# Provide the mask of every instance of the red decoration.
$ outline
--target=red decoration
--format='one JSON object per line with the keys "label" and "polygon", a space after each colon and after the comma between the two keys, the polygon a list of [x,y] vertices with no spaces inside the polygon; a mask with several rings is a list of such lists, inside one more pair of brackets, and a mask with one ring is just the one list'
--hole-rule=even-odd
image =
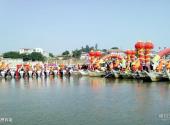
{"label": "red decoration", "polygon": [[151,58],[150,57],[150,55],[145,55],[145,59]]}
{"label": "red decoration", "polygon": [[163,57],[165,55],[166,55],[170,54],[170,48],[165,48],[167,49],[162,50],[157,54],[161,57]]}
{"label": "red decoration", "polygon": [[97,51],[97,53],[96,51],[94,55],[97,57],[101,56],[101,52],[99,51]]}
{"label": "red decoration", "polygon": [[89,53],[90,56],[95,56],[95,52],[92,51],[90,52]]}
{"label": "red decoration", "polygon": [[132,51],[131,50],[127,50],[124,52],[128,55],[131,55],[132,53]]}
{"label": "red decoration", "polygon": [[154,47],[153,43],[149,42],[146,42],[145,45],[145,49],[153,49]]}
{"label": "red decoration", "polygon": [[144,42],[138,42],[135,44],[135,48],[138,49],[143,49],[145,46]]}
{"label": "red decoration", "polygon": [[135,58],[135,55],[132,55],[129,57],[134,58]]}
{"label": "red decoration", "polygon": [[136,51],[135,50],[131,50],[131,55],[135,55],[136,53]]}

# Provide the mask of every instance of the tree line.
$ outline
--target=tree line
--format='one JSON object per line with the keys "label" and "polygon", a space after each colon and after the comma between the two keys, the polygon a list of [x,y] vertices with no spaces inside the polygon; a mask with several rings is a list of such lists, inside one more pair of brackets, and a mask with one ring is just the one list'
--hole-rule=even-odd
{"label": "tree line", "polygon": [[[28,60],[35,61],[45,61],[47,58],[40,53],[34,52],[33,52],[30,54],[20,54],[19,52],[13,51],[9,51],[11,52],[7,52],[3,54],[3,58],[7,58],[18,59],[20,58],[24,60],[22,61],[30,61]],[[71,57],[76,58],[80,58],[80,57],[83,52],[88,53],[92,50],[96,51],[99,50],[103,52],[107,52],[107,49],[98,49],[98,44],[95,44],[95,46],[91,46],[87,45],[84,47],[83,46],[79,49],[76,49],[72,51],[71,52],[67,50],[62,53],[62,57],[63,56],[70,58]],[[49,57],[54,58],[56,57],[51,53],[49,53]],[[118,49],[118,47],[113,47],[110,49]]]}
{"label": "tree line", "polygon": [[82,45],[81,49],[76,49],[71,52],[73,53],[71,53],[67,50],[62,53],[63,56],[70,56],[76,58],[80,58],[80,57],[83,51],[84,52],[88,53],[92,50],[97,50],[98,49],[98,45],[96,44],[95,46],[91,46],[87,45],[84,47]]}
{"label": "tree line", "polygon": [[22,61],[30,61],[28,60],[35,61],[45,61],[46,59],[46,57],[42,55],[42,54],[37,52],[33,52],[30,54],[20,54],[19,52],[11,51],[9,52],[7,52],[3,54],[3,58],[7,58],[18,59],[20,58],[24,60]]}
{"label": "tree line", "polygon": [[[67,50],[62,53],[63,56],[70,56],[76,58],[80,58],[80,57],[82,53],[83,52],[88,53],[92,50],[96,51],[99,50],[103,52],[107,52],[107,49],[98,49],[98,44],[95,44],[95,46],[91,46],[87,45],[85,47],[81,47],[81,49],[76,49],[71,52],[73,53],[71,53]],[[113,47],[110,49],[120,49],[117,47]]]}

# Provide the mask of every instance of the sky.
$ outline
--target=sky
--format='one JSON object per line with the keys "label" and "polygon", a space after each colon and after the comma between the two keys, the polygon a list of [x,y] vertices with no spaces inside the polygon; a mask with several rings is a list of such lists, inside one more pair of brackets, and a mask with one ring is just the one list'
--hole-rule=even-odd
{"label": "sky", "polygon": [[93,46],[97,43],[99,48],[101,49],[105,48],[108,49],[116,46],[122,49],[133,49],[134,45],[137,40],[152,40],[154,44],[156,50],[159,46],[162,47],[170,47],[170,0],[0,0],[0,52],[11,51],[15,51],[20,49],[18,48],[34,48],[38,47],[42,48],[47,51],[53,53],[58,54],[66,50],[70,51],[83,46],[87,45]]}

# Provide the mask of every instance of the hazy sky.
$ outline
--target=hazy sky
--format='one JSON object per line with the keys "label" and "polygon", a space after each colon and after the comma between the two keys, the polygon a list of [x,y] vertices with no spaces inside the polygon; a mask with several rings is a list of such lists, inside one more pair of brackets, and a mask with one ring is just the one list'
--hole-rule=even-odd
{"label": "hazy sky", "polygon": [[20,48],[29,48],[40,47],[47,51],[50,51],[55,53],[59,53],[65,50],[71,50],[75,48],[79,48],[87,44],[91,45],[95,45],[95,43],[98,43],[99,48],[110,48],[114,46],[117,46],[123,49],[129,48],[133,48],[135,41],[139,39],[146,40],[153,40],[156,47],[160,46],[165,47],[163,46],[170,47],[170,0],[0,0],[0,52],[11,50],[17,50]]}

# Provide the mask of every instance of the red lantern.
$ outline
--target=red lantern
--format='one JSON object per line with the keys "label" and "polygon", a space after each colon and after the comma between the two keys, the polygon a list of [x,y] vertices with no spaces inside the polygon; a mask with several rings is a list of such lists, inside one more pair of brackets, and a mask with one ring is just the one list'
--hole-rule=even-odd
{"label": "red lantern", "polygon": [[94,54],[95,58],[97,55],[97,53],[95,51]]}
{"label": "red lantern", "polygon": [[97,57],[101,56],[101,52],[100,51],[96,51],[98,52],[95,52],[95,56]]}
{"label": "red lantern", "polygon": [[132,55],[129,57],[134,58],[135,58],[135,55]]}
{"label": "red lantern", "polygon": [[89,52],[90,57],[91,56],[95,56],[95,54],[92,50],[91,52]]}
{"label": "red lantern", "polygon": [[136,51],[135,50],[131,50],[131,55],[135,55],[136,53]]}
{"label": "red lantern", "polygon": [[154,47],[153,43],[149,42],[146,42],[145,45],[145,49],[153,49]]}
{"label": "red lantern", "polygon": [[139,41],[139,42],[136,43],[135,46],[136,49],[143,49],[145,46],[144,42]]}
{"label": "red lantern", "polygon": [[124,52],[128,55],[131,55],[132,53],[132,51],[131,50],[127,50]]}

